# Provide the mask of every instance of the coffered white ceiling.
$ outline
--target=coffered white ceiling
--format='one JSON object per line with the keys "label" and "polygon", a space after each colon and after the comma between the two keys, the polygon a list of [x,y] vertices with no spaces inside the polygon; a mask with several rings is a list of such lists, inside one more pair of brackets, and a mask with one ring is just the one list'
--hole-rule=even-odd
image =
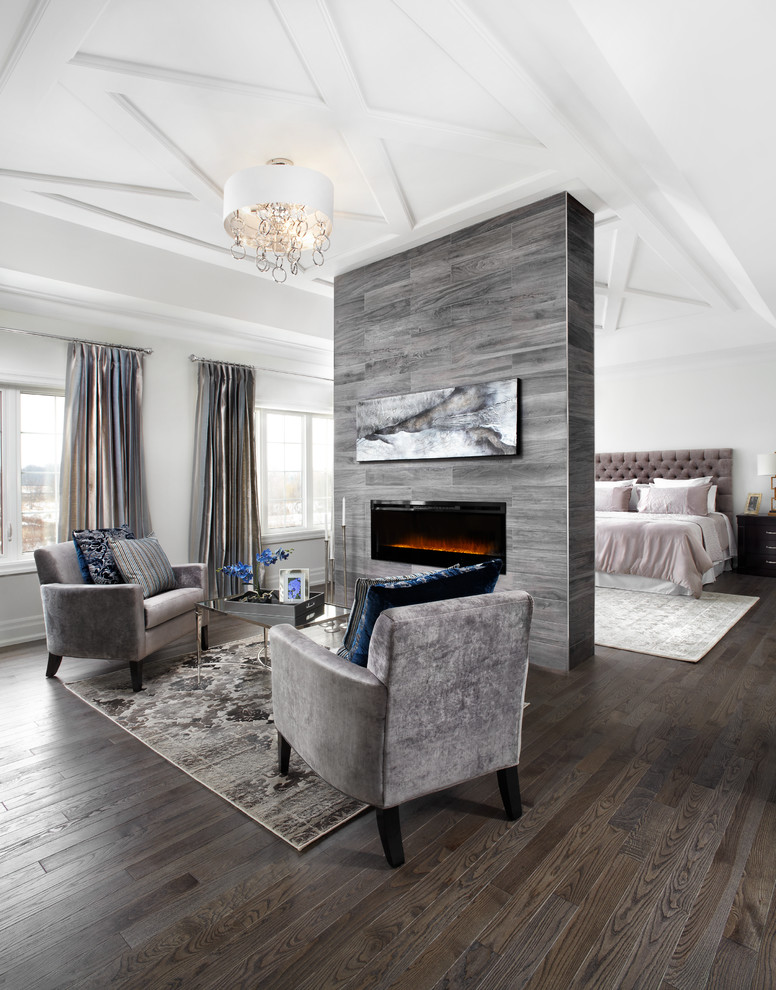
{"label": "coffered white ceiling", "polygon": [[[776,294],[770,238],[776,203],[772,53],[776,6],[767,0],[655,0],[642,5],[615,0],[172,0],[2,0],[0,30],[0,306],[19,310],[36,294],[85,299],[109,291],[141,309],[209,308],[250,335],[251,325],[322,346],[331,330],[327,306],[333,275],[563,189],[570,191],[596,214],[596,319],[604,361],[774,343]],[[335,185],[335,227],[325,264],[282,286],[231,258],[221,216],[222,185],[234,171],[281,156],[326,173]],[[299,288],[318,297],[309,322],[297,319]]]}

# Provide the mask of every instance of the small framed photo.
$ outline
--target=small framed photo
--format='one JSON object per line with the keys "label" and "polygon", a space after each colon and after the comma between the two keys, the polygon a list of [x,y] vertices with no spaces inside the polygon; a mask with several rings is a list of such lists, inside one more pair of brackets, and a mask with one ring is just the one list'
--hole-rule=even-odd
{"label": "small framed photo", "polygon": [[307,600],[309,585],[309,569],[303,568],[296,568],[292,569],[280,569],[279,574],[280,583],[279,587],[280,603],[286,603],[301,602]]}
{"label": "small framed photo", "polygon": [[748,493],[746,501],[745,515],[755,515],[759,514],[762,495],[759,493]]}

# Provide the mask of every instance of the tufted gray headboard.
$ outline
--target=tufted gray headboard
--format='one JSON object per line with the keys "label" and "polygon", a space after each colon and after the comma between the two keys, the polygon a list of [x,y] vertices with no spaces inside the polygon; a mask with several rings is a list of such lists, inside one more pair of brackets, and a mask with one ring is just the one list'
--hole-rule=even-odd
{"label": "tufted gray headboard", "polygon": [[702,450],[683,450],[636,452],[601,453],[595,455],[595,477],[597,481],[619,480],[632,478],[638,483],[646,483],[656,477],[675,479],[711,476],[718,487],[716,504],[717,511],[725,513],[734,522],[732,463],[733,452],[731,448]]}

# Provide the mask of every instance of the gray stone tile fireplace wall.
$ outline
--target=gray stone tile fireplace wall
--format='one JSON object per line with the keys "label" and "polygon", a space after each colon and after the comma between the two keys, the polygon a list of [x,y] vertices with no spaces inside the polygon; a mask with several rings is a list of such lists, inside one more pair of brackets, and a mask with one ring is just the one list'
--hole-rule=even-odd
{"label": "gray stone tile fireplace wall", "polygon": [[[499,587],[525,589],[536,598],[530,662],[565,671],[593,654],[594,567],[593,214],[565,193],[473,226],[398,255],[336,277],[334,296],[335,535],[337,540],[338,588],[342,594],[341,507],[346,498],[348,574],[351,595],[355,577],[407,573],[408,566],[370,558],[370,506],[372,499],[506,501],[508,572],[499,578]],[[359,463],[356,458],[356,406],[359,400],[508,378],[520,379],[518,450],[517,456]]]}

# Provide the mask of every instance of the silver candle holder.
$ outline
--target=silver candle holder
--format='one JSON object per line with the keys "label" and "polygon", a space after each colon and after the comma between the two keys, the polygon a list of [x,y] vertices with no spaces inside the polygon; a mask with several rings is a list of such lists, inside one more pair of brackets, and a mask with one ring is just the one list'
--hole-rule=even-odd
{"label": "silver candle holder", "polygon": [[348,605],[348,584],[347,561],[347,541],[346,532],[347,528],[345,523],[343,522],[342,527],[343,549],[343,569],[344,599],[343,604],[346,608]]}
{"label": "silver candle holder", "polygon": [[334,544],[325,535],[324,540],[324,571],[325,583],[324,598],[325,602],[335,604],[335,573],[334,562],[330,555],[330,546]]}

